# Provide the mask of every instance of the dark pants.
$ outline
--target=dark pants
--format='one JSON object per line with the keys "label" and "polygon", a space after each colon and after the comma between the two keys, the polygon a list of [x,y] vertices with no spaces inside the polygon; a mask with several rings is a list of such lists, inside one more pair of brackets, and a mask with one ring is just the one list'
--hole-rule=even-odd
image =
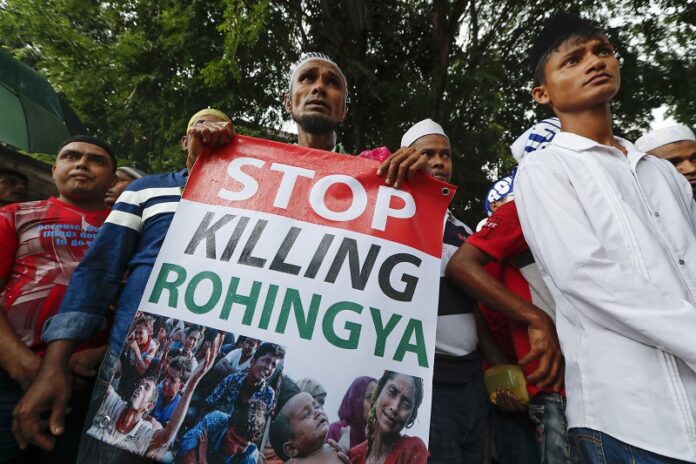
{"label": "dark pants", "polygon": [[20,451],[12,433],[13,411],[20,399],[22,394],[21,389],[17,383],[12,380],[6,372],[0,369],[0,464],[16,462],[20,455]]}
{"label": "dark pants", "polygon": [[433,385],[433,397],[431,415],[429,450],[431,454],[429,462],[433,464],[482,464],[485,458],[487,417],[488,413],[487,403],[488,399],[483,382],[482,376],[477,376],[471,381],[462,385]]}
{"label": "dark pants", "polygon": [[535,426],[527,411],[517,412],[504,412],[495,406],[491,405],[491,428],[498,464],[540,464],[540,454],[537,444]]}
{"label": "dark pants", "polygon": [[45,452],[33,446],[24,451],[20,450],[11,431],[13,410],[20,400],[23,393],[19,385],[10,378],[4,371],[0,370],[0,464],[73,464],[76,459],[83,424],[89,404],[89,392],[73,392],[69,405],[71,411],[65,418],[65,433],[57,438],[54,448],[51,452]]}
{"label": "dark pants", "polygon": [[574,463],[581,464],[685,464],[687,462],[659,455],[627,444],[601,432],[586,428],[571,428],[568,433],[571,446],[571,455]]}

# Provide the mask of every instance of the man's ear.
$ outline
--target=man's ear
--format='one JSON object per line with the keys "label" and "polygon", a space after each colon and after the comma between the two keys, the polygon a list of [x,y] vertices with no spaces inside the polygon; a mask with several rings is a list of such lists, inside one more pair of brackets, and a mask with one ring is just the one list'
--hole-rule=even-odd
{"label": "man's ear", "polygon": [[545,85],[541,84],[542,85],[537,86],[532,89],[532,96],[535,101],[540,104],[544,105],[548,105],[550,102],[550,98],[547,92]]}
{"label": "man's ear", "polygon": [[188,138],[187,136],[183,136],[181,139],[181,144],[183,151],[188,151]]}
{"label": "man's ear", "polygon": [[288,457],[293,458],[297,456],[298,452],[298,450],[295,444],[291,441],[287,441],[282,446],[283,450]]}
{"label": "man's ear", "polygon": [[347,103],[344,99],[343,106],[343,113],[340,121],[341,123],[345,121],[346,118],[348,113],[348,108]]}
{"label": "man's ear", "polygon": [[289,94],[286,94],[284,97],[284,105],[285,109],[288,113],[292,113],[292,103]]}

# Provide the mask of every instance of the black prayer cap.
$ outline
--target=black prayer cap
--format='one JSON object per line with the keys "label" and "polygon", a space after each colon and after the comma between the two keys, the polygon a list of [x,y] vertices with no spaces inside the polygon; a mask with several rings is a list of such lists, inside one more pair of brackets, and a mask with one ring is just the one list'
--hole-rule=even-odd
{"label": "black prayer cap", "polygon": [[535,40],[529,53],[529,59],[528,63],[531,71],[534,72],[539,62],[550,50],[554,50],[563,42],[569,38],[576,35],[590,35],[601,31],[600,26],[594,22],[570,13],[559,13],[549,18],[546,22],[543,28]]}
{"label": "black prayer cap", "polygon": [[88,135],[76,135],[64,141],[57,150],[58,154],[62,148],[71,143],[76,142],[82,142],[87,143],[98,146],[107,152],[112,161],[114,171],[116,170],[117,164],[117,160],[112,147],[107,143],[102,140],[92,136]]}

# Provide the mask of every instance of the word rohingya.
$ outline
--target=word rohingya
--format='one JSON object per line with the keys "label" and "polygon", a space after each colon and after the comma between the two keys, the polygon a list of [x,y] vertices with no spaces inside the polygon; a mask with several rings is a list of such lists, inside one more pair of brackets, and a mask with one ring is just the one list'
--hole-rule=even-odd
{"label": "word rohingya", "polygon": [[[183,266],[164,262],[161,267],[148,299],[149,303],[158,304],[164,299],[170,308],[184,307],[196,315],[208,314],[221,304],[217,318],[226,321],[230,318],[234,304],[245,307],[241,323],[248,326],[254,324],[260,329],[269,330],[273,316],[277,317],[273,331],[284,335],[292,312],[301,339],[312,340],[321,313],[321,331],[326,341],[337,348],[352,350],[359,348],[364,323],[346,319],[351,316],[359,318],[365,307],[355,302],[343,301],[326,304],[325,297],[316,293],[303,299],[309,301],[309,305],[304,304],[301,291],[293,288],[285,288],[281,295],[281,289],[278,285],[252,281],[249,289],[244,295],[239,292],[241,279],[237,276],[230,277],[225,290],[221,276],[211,271],[198,272],[191,276]],[[406,320],[401,314],[391,313],[386,323],[379,308],[369,307],[371,325],[374,329],[374,351],[375,356],[384,358],[387,345],[393,333],[402,334],[393,352],[392,360],[402,362],[407,352],[415,353],[419,366],[427,368],[428,364],[422,321],[410,318]],[[341,330],[344,336],[337,334],[336,329],[339,320],[344,320]],[[265,298],[261,298],[262,290],[265,285]],[[183,292],[183,306],[179,303]],[[200,295],[204,295],[204,301],[200,302]],[[261,308],[259,316],[255,317],[259,308]]]}

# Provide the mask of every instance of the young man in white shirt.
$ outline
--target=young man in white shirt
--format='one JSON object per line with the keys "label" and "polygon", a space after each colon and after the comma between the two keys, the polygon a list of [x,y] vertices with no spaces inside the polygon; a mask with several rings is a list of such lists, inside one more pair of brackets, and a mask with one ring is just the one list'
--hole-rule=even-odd
{"label": "young man in white shirt", "polygon": [[530,64],[535,74],[534,100],[551,108],[561,121],[562,130],[546,149],[522,160],[515,182],[516,202],[524,234],[557,304],[557,330],[566,362],[567,412],[571,450],[575,462],[602,463],[648,462],[657,463],[696,462],[696,345],[693,341],[696,325],[696,209],[690,184],[668,162],[640,152],[630,142],[613,136],[610,102],[619,89],[620,73],[612,44],[594,23],[565,14],[550,18],[531,49]]}

